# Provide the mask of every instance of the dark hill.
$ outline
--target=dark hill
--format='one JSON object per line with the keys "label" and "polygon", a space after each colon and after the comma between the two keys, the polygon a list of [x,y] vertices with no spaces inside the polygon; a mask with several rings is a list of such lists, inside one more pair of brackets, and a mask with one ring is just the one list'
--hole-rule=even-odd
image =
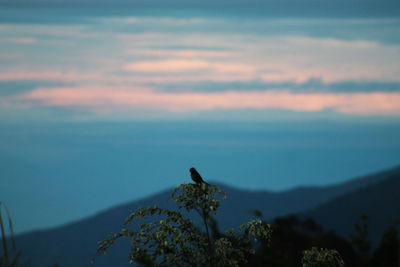
{"label": "dark hill", "polygon": [[393,222],[400,222],[400,173],[394,173],[386,179],[376,184],[360,188],[353,192],[337,197],[306,212],[302,213],[303,216],[308,216],[313,218],[327,229],[332,229],[343,236],[348,237],[353,232],[354,224],[363,212],[370,218],[368,220],[369,224],[370,238],[373,244],[377,245],[379,242],[384,230],[388,228]]}
{"label": "dark hill", "polygon": [[[137,201],[115,207],[83,220],[49,230],[33,232],[17,236],[17,246],[22,251],[25,258],[31,258],[32,262],[31,266],[53,266],[58,263],[60,267],[68,266],[72,267],[87,266],[96,249],[97,242],[105,238],[108,234],[120,230],[124,220],[130,213],[139,207],[157,204],[163,207],[170,208],[174,207],[173,202],[169,197],[172,190],[167,190],[150,197]],[[226,193],[228,197],[222,204],[221,210],[217,218],[221,228],[236,227],[251,217],[250,210],[258,209],[263,213],[265,218],[269,220],[275,217],[292,213],[298,213],[302,211],[311,209],[336,197],[345,196],[356,190],[365,190],[369,188],[374,188],[375,183],[381,185],[388,178],[400,175],[400,168],[390,170],[361,178],[337,185],[324,187],[304,187],[278,193],[263,191],[246,191],[224,185],[220,186]],[[127,257],[129,250],[128,244],[119,244],[113,248],[107,256],[99,258],[95,266],[130,266]],[[367,202],[377,209],[381,210],[386,200],[382,200],[381,202]],[[331,221],[342,221],[336,216]],[[348,201],[358,201],[356,197]],[[320,218],[319,213],[315,213],[316,218]],[[344,218],[342,224],[348,222]]]}

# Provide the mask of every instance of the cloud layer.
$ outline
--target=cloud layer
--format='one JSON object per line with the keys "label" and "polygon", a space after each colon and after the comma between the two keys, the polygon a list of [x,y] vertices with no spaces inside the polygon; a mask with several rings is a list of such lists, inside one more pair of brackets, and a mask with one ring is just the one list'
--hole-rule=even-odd
{"label": "cloud layer", "polygon": [[59,107],[85,107],[90,110],[101,113],[117,110],[132,110],[136,109],[153,110],[163,110],[173,112],[185,112],[224,109],[282,109],[296,111],[320,111],[328,109],[341,113],[360,114],[368,115],[375,114],[400,115],[400,93],[379,92],[369,93],[293,93],[287,90],[273,91],[235,91],[191,93],[176,93],[156,92],[148,88],[120,88],[98,87],[74,88],[63,87],[59,88],[36,89],[31,92],[8,98],[8,100],[18,104],[35,105]]}
{"label": "cloud layer", "polygon": [[[7,93],[0,97],[1,109],[24,107],[25,111],[35,107],[71,109],[71,111],[84,110],[101,116],[106,113],[139,111],[166,111],[172,115],[192,112],[230,110],[287,110],[295,112],[317,112],[329,110],[342,114],[400,116],[400,45],[383,41],[385,36],[396,34],[397,19],[360,19],[356,20],[316,19],[310,21],[298,19],[265,19],[249,20],[241,23],[229,18],[132,17],[120,18],[94,18],[90,24],[74,25],[46,25],[8,24],[0,25],[0,59],[0,85]],[[350,32],[357,34],[365,29],[366,25],[376,28],[376,39],[373,35],[352,39],[347,37]],[[31,89],[10,93],[21,82],[32,84]],[[320,26],[330,30],[318,35],[313,31]],[[51,85],[64,83],[64,87]],[[50,86],[43,87],[46,82]]]}

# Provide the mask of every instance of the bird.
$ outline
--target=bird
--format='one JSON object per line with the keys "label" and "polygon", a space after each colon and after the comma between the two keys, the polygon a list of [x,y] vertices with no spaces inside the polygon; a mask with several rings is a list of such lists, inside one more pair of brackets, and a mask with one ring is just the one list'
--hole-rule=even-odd
{"label": "bird", "polygon": [[190,167],[191,178],[196,184],[200,184],[203,183],[209,185],[207,182],[206,183],[196,169],[192,167],[191,169]]}

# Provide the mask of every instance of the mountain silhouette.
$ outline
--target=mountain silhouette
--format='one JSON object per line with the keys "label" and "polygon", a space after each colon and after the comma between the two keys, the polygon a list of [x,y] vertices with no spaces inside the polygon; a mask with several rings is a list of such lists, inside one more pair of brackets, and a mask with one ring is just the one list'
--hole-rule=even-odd
{"label": "mountain silhouette", "polygon": [[[397,216],[399,198],[392,193],[400,191],[400,167],[397,168],[352,180],[341,184],[323,187],[301,187],[282,192],[255,191],[243,190],[225,185],[219,185],[226,193],[227,199],[222,202],[220,212],[216,217],[221,230],[231,227],[237,227],[242,223],[253,217],[251,211],[256,209],[262,212],[266,220],[271,220],[275,217],[299,212],[303,216],[312,216],[325,227],[332,228],[345,235],[351,230],[356,218],[361,212],[370,213],[371,221],[371,227],[385,227]],[[175,208],[174,202],[170,198],[171,188],[149,197],[109,209],[88,218],[55,228],[18,235],[16,241],[18,248],[22,251],[24,259],[31,259],[31,266],[69,266],[73,267],[88,266],[91,258],[95,253],[98,241],[105,239],[108,235],[121,229],[125,218],[139,207],[152,205],[156,204],[165,208]],[[131,266],[128,259],[129,247],[129,242],[120,242],[111,248],[106,256],[97,258],[95,266]],[[380,234],[384,229],[373,230],[374,236]],[[140,222],[131,226],[136,228]]]}
{"label": "mountain silhouette", "polygon": [[368,217],[369,231],[369,237],[374,245],[378,244],[384,231],[394,223],[400,223],[400,173],[394,173],[386,179],[372,186],[366,186],[359,188],[353,192],[345,195],[336,197],[326,203],[322,204],[317,207],[303,213],[302,216],[311,217],[318,223],[324,226],[324,228],[333,230],[347,238],[354,230],[354,224],[361,215],[365,213]]}

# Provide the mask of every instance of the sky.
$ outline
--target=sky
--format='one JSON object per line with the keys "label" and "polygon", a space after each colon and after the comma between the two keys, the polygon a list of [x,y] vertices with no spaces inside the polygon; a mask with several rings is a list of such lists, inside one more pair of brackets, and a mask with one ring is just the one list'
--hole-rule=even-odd
{"label": "sky", "polygon": [[271,8],[262,5],[230,6],[216,10],[206,5],[199,8],[194,5],[165,7],[154,1],[153,5],[65,5],[0,3],[0,200],[8,205],[14,220],[16,233],[55,226],[85,217],[112,206],[137,199],[189,181],[189,167],[196,167],[205,179],[247,189],[280,191],[303,185],[327,185],[342,182],[352,178],[396,166],[400,163],[400,23],[399,6],[394,1],[370,2],[362,6],[352,5],[333,8],[310,4],[291,9],[289,5]]}

